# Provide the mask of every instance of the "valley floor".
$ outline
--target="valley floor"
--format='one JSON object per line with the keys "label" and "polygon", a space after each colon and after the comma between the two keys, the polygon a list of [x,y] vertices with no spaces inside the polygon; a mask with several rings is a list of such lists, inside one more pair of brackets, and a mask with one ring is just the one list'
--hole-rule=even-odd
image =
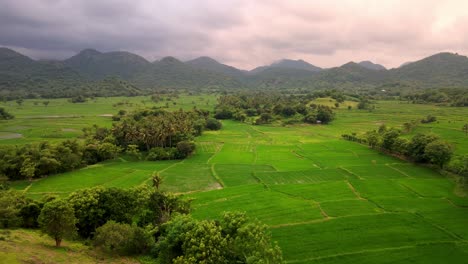
{"label": "valley floor", "polygon": [[[456,184],[451,180],[425,167],[415,165],[377,152],[359,144],[338,139],[341,134],[374,129],[383,122],[391,126],[401,125],[405,121],[428,114],[425,106],[413,106],[408,110],[394,102],[384,102],[379,106],[386,109],[371,113],[343,110],[338,113],[337,120],[330,125],[280,127],[256,126],[230,121],[223,121],[223,130],[207,132],[197,139],[197,150],[193,156],[183,161],[150,162],[144,161],[132,162],[123,158],[95,165],[76,171],[30,182],[15,182],[14,188],[24,190],[31,197],[38,198],[46,194],[66,195],[74,190],[98,185],[128,188],[142,184],[148,184],[152,173],[157,171],[163,178],[163,189],[182,194],[192,200],[193,216],[199,219],[216,218],[224,211],[243,211],[269,225],[274,239],[280,244],[286,263],[468,263],[468,197],[456,192]],[[436,110],[440,123],[418,127],[419,131],[433,131],[456,144],[456,154],[466,154],[468,144],[459,125],[467,121],[464,108],[441,108]]]}

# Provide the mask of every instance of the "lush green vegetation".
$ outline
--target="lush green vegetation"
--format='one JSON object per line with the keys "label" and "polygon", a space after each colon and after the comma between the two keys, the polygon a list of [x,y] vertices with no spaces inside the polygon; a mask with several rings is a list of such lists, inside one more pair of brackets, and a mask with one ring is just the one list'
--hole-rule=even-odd
{"label": "lush green vegetation", "polygon": [[287,95],[263,92],[259,93],[246,93],[248,92],[231,95],[223,95],[218,99],[218,103],[215,108],[215,117],[219,119],[231,119],[243,122],[246,121],[257,125],[273,123],[278,120],[282,125],[299,123],[322,124],[327,124],[334,119],[334,113],[330,106],[324,105],[309,104],[316,94],[310,94],[299,96],[292,95],[288,96]]}
{"label": "lush green vegetation", "polygon": [[[224,119],[220,130],[207,131],[195,139],[196,149],[191,157],[177,161],[142,161],[128,155],[81,169],[36,180],[15,182],[10,185],[36,201],[53,193],[66,198],[70,192],[99,185],[128,189],[134,186],[152,185],[153,176],[160,176],[162,180],[161,190],[179,193],[192,200],[192,217],[196,220],[176,220],[177,225],[183,230],[184,223],[198,225],[203,229],[217,233],[221,228],[208,219],[222,221],[222,211],[245,211],[247,216],[260,220],[271,228],[272,237],[282,249],[284,261],[294,263],[348,263],[352,262],[379,263],[383,261],[405,261],[414,263],[463,262],[468,256],[466,220],[468,216],[468,199],[462,185],[432,169],[392,157],[363,145],[339,139],[342,134],[362,133],[379,128],[382,124],[404,131],[401,137],[411,140],[416,134],[432,132],[452,145],[454,157],[461,157],[468,152],[468,143],[463,126],[468,122],[466,108],[437,106],[396,101],[374,101],[371,109],[357,110],[358,101],[342,100],[336,108],[337,99],[329,98],[311,98],[311,104],[335,107],[336,119],[328,125],[254,125]],[[215,101],[213,97],[181,96],[170,100],[155,101],[142,97],[129,99],[128,103],[115,107],[111,106],[124,99],[101,98],[81,104],[74,104],[59,100],[50,100],[50,106],[33,105],[34,100],[24,100],[21,106],[10,103],[4,104],[5,109],[15,115],[16,119],[1,121],[2,131],[23,133],[14,127],[30,123],[31,131],[16,139],[2,139],[1,144],[21,144],[44,139],[39,131],[45,128],[44,120],[54,129],[71,126],[78,130],[72,137],[83,134],[79,131],[94,121],[103,127],[112,128],[111,117],[96,117],[103,114],[116,113],[122,109],[130,113],[145,101],[146,106],[165,106],[167,101],[172,109],[184,108],[213,109]],[[65,115],[75,115],[83,110],[83,117],[37,120],[34,116],[52,115],[61,111]],[[436,117],[436,121],[429,123],[416,122],[406,131],[403,124],[426,118],[429,114]],[[138,231],[125,227],[108,228],[132,235]],[[55,137],[54,141],[63,141],[64,137]],[[218,240],[205,240],[211,244]],[[109,244],[103,243],[99,246],[104,248]],[[182,235],[178,241],[185,241]]]}

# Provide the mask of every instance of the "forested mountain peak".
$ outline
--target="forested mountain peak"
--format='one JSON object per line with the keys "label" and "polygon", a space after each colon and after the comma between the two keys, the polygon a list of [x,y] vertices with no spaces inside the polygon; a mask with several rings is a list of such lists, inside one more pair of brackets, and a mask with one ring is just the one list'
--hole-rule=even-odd
{"label": "forested mountain peak", "polygon": [[173,64],[183,64],[183,62],[172,56],[167,56],[165,57],[160,60],[155,62],[156,63]]}
{"label": "forested mountain peak", "polygon": [[299,69],[313,71],[318,71],[322,70],[321,68],[311,64],[301,59],[297,60],[286,59],[282,59],[270,65],[272,67],[290,68],[295,69]]}
{"label": "forested mountain peak", "polygon": [[227,65],[221,63],[214,59],[210,57],[204,56],[185,62],[189,65],[196,68],[210,71],[225,74],[229,76],[235,76],[239,77],[243,75],[245,73],[244,72],[234,67]]}
{"label": "forested mountain peak", "polygon": [[2,61],[13,60],[20,60],[25,61],[32,62],[33,60],[26,56],[11,49],[3,47],[0,47],[0,63],[4,62]]}
{"label": "forested mountain peak", "polygon": [[128,79],[134,75],[135,73],[140,71],[150,63],[147,60],[140,56],[129,52],[121,51],[102,53],[93,49],[85,49],[76,55],[64,61],[65,65],[73,69],[85,77],[90,79],[97,80],[110,76],[117,76],[124,79]]}
{"label": "forested mountain peak", "polygon": [[358,63],[361,66],[368,69],[373,70],[385,70],[387,69],[383,66],[379,64],[374,63],[370,61],[366,60],[367,61],[362,61]]}

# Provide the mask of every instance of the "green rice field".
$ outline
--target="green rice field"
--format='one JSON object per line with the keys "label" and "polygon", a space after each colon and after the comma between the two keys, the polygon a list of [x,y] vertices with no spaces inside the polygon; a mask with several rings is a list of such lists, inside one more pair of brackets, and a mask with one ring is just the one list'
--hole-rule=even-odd
{"label": "green rice field", "polygon": [[[382,154],[365,146],[340,139],[341,134],[375,129],[384,122],[388,126],[400,126],[405,122],[431,114],[437,117],[437,122],[418,126],[414,132],[434,132],[455,145],[455,155],[468,154],[468,139],[460,128],[468,121],[468,109],[408,104],[403,102],[383,101],[377,104],[374,112],[343,108],[337,109],[336,120],[329,125],[259,126],[223,120],[223,128],[218,131],[207,131],[196,139],[196,153],[183,161],[131,161],[124,157],[71,172],[52,176],[31,182],[16,182],[11,185],[34,199],[47,194],[66,195],[75,190],[99,185],[126,188],[150,183],[151,174],[157,171],[163,178],[163,190],[182,194],[192,200],[192,215],[198,219],[216,218],[224,211],[242,211],[270,226],[272,235],[282,249],[285,263],[468,263],[468,197],[453,180],[433,170]],[[82,104],[71,104],[62,99],[52,100],[48,107],[34,105],[32,100],[26,100],[21,108],[12,103],[0,104],[17,117],[13,120],[0,121],[0,144],[21,144],[44,140],[61,140],[79,136],[83,127],[95,124],[111,126],[110,115],[121,109],[134,109],[155,104],[142,97],[128,98],[131,103],[121,107],[111,106],[125,98],[102,98]],[[204,107],[211,110],[215,101],[214,97],[202,100],[195,96],[182,96],[172,108]],[[13,137],[15,133],[22,136]]]}

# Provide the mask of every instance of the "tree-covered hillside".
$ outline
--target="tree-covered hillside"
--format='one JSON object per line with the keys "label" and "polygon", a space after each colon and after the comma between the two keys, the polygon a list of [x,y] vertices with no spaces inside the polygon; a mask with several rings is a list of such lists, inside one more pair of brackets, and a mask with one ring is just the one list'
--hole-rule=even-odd
{"label": "tree-covered hillside", "polygon": [[43,97],[70,97],[78,94],[100,96],[150,94],[160,90],[173,89],[199,90],[204,89],[226,90],[239,89],[335,89],[353,91],[386,91],[394,93],[430,88],[464,88],[468,86],[468,58],[457,54],[447,53],[440,53],[412,63],[406,64],[396,69],[386,70],[383,66],[367,61],[358,63],[350,62],[338,67],[322,69],[302,60],[282,60],[267,66],[258,67],[250,72],[237,69],[208,57],[201,57],[185,62],[170,56],[151,63],[142,57],[128,52],[111,52],[103,53],[91,49],[87,49],[72,57],[63,61],[37,61],[7,48],[0,48],[0,96],[5,99]]}

